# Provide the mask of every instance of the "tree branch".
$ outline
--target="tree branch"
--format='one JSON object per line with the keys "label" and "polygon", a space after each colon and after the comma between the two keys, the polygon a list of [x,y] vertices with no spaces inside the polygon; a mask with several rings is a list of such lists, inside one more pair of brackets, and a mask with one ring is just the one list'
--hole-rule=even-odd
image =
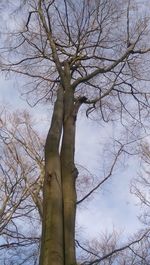
{"label": "tree branch", "polygon": [[88,193],[81,199],[79,201],[78,200],[76,204],[80,204],[81,203],[86,199],[95,191],[105,182],[111,177],[113,171],[117,161],[123,149],[123,145],[122,144],[118,151],[115,158],[113,163],[110,169],[110,171],[108,175],[100,182]]}

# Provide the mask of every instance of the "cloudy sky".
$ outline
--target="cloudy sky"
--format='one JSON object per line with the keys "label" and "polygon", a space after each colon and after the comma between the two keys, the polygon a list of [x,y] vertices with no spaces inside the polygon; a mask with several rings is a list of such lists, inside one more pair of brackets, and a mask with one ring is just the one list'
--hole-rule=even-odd
{"label": "cloudy sky", "polygon": [[[137,218],[141,208],[137,205],[137,200],[134,196],[130,194],[130,180],[136,176],[138,170],[137,161],[133,158],[129,160],[125,160],[122,158],[120,162],[116,165],[114,172],[110,179],[96,192],[95,191],[94,196],[78,208],[77,215],[77,223],[79,228],[81,228],[82,234],[85,238],[96,237],[101,233],[107,231],[111,231],[115,229],[121,232],[126,236],[135,232],[141,225]],[[76,160],[77,164],[81,165],[88,170],[94,180],[94,185],[105,176],[106,176],[109,169],[109,163],[112,163],[111,147],[113,151],[113,138],[115,138],[118,133],[115,133],[116,129],[111,125],[102,125],[98,120],[98,122],[87,119],[81,112],[77,125],[76,150]],[[15,87],[15,81],[1,77],[0,82],[0,99],[2,106],[9,105],[9,109],[17,109],[24,108],[34,115],[38,122],[40,120],[40,127],[43,120],[43,130],[48,130],[48,118],[50,111],[49,106],[36,106],[35,108],[31,108],[26,102],[21,99],[19,92]],[[104,149],[110,149],[109,154],[105,155]],[[107,166],[107,170],[105,169],[105,165]]]}
{"label": "cloudy sky", "polygon": [[[137,162],[134,158],[127,160],[121,157],[117,164],[111,177],[95,194],[90,202],[88,201],[89,206],[81,206],[80,213],[78,216],[80,225],[82,224],[88,228],[88,236],[96,236],[100,233],[106,231],[111,231],[115,228],[127,235],[136,231],[141,225],[136,217],[139,215],[140,209],[137,205],[137,200],[134,196],[130,194],[130,183],[132,179],[136,177],[138,169]],[[77,136],[76,159],[80,159],[81,163],[98,179],[103,179],[104,174],[103,163],[105,145],[109,143],[109,147],[113,149],[114,127],[108,125],[103,127],[96,123],[85,119],[81,119],[78,121]],[[106,159],[112,164],[111,152],[111,151],[106,155]],[[110,167],[108,165],[108,169],[105,174],[106,176]],[[105,162],[106,166],[110,163]]]}

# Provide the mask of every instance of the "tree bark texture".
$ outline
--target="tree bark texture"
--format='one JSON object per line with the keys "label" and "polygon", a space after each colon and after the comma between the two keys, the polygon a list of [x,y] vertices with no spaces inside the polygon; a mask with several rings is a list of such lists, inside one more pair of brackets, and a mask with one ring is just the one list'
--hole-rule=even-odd
{"label": "tree bark texture", "polygon": [[40,261],[40,265],[64,265],[63,234],[63,220],[62,199],[61,176],[61,168],[59,152],[59,148],[60,140],[62,132],[63,108],[63,88],[60,86],[58,90],[57,98],[55,103],[51,125],[50,129],[48,133],[46,142],[45,147],[45,177],[43,191],[43,214],[42,231],[41,250]]}
{"label": "tree bark texture", "polygon": [[70,86],[65,92],[64,101],[64,115],[63,134],[61,152],[61,156],[62,178],[63,199],[64,221],[64,240],[65,252],[64,250],[65,265],[76,265],[75,250],[75,224],[76,202],[76,195],[75,182],[77,175],[77,171],[74,163],[75,141],[75,122],[76,118],[74,115],[74,97],[73,90]]}

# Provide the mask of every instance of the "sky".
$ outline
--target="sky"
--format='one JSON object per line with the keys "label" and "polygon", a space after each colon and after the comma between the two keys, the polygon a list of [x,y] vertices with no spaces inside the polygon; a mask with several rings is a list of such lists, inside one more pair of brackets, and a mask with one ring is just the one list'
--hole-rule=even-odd
{"label": "sky", "polygon": [[[82,237],[86,239],[98,237],[102,233],[106,231],[110,232],[115,229],[122,233],[125,238],[129,235],[134,233],[141,227],[141,223],[138,220],[137,216],[139,215],[140,211],[136,197],[130,194],[130,183],[132,178],[136,177],[137,173],[137,161],[133,159],[127,160],[123,160],[117,164],[114,173],[107,183],[106,183],[94,193],[94,196],[82,205],[78,207],[77,214],[77,232],[78,228]],[[94,184],[98,183],[99,179],[103,179],[104,173],[103,163],[105,158],[106,165],[109,165],[109,159],[111,162],[111,157],[104,155],[104,148],[106,143],[111,151],[112,145],[112,139],[115,135],[115,129],[113,125],[103,125],[99,122],[93,121],[84,117],[81,112],[78,119],[76,134],[76,163],[87,169],[90,173],[96,179]],[[9,106],[9,109],[26,109],[33,114],[36,120],[39,121],[41,130],[48,130],[48,121],[50,114],[50,109],[48,105],[45,106],[39,105],[32,109],[26,102],[27,101],[21,99],[20,92],[16,89],[14,80],[7,80],[4,76],[0,78],[0,101],[3,106]],[[42,123],[44,127],[41,127]]]}
{"label": "sky", "polygon": [[[140,206],[136,197],[130,193],[130,186],[131,180],[137,176],[139,169],[137,160],[132,158],[129,160],[125,160],[122,158],[121,162],[118,162],[111,178],[94,193],[94,196],[77,208],[77,232],[79,230],[83,238],[94,238],[106,231],[110,232],[115,229],[123,233],[125,239],[129,235],[135,233],[142,226],[137,217],[140,213]],[[118,136],[118,131],[116,131],[121,129],[108,124],[103,124],[99,122],[88,119],[81,113],[79,116],[77,123],[76,138],[76,163],[85,168],[89,171],[92,179],[94,175],[95,180],[94,185],[100,180],[102,180],[104,176],[108,172],[104,172],[105,165],[107,165],[112,161],[111,152],[105,156],[104,151],[105,148],[113,150],[113,138]],[[9,106],[9,110],[14,109],[27,109],[35,118],[39,122],[40,130],[44,132],[48,130],[49,118],[51,115],[51,110],[49,105],[38,105],[33,108],[31,108],[21,96],[19,90],[19,86],[16,81],[4,75],[0,79],[0,102],[2,106]],[[144,1],[140,1],[141,4]]]}
{"label": "sky", "polygon": [[[91,201],[88,201],[88,206],[84,202],[84,206],[79,209],[78,214],[78,221],[80,225],[85,227],[88,229],[84,229],[84,235],[86,236],[97,237],[97,235],[106,231],[110,232],[115,229],[120,231],[126,236],[135,232],[141,227],[141,223],[138,220],[137,215],[139,215],[140,209],[137,203],[138,203],[137,198],[130,193],[130,187],[131,179],[137,176],[137,161],[133,159],[128,160],[130,161],[123,161],[118,163],[111,178],[94,194]],[[103,179],[103,172],[102,168],[103,160],[103,148],[108,140],[110,143],[110,149],[111,147],[111,142],[110,138],[112,137],[114,129],[113,126],[109,126],[103,127],[91,121],[81,119],[78,123],[77,134],[77,138],[76,157],[80,157],[80,163],[87,167],[92,174],[97,176],[97,179]]]}

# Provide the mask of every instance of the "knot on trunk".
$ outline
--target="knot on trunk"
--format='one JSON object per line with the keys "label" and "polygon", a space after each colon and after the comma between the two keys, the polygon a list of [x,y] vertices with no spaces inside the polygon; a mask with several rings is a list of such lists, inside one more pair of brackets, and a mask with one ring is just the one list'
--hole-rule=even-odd
{"label": "knot on trunk", "polygon": [[85,102],[89,99],[88,98],[84,96],[80,98],[79,101],[81,104],[83,103],[87,103]]}
{"label": "knot on trunk", "polygon": [[77,178],[79,173],[77,168],[75,166],[72,171],[72,173],[75,179]]}

